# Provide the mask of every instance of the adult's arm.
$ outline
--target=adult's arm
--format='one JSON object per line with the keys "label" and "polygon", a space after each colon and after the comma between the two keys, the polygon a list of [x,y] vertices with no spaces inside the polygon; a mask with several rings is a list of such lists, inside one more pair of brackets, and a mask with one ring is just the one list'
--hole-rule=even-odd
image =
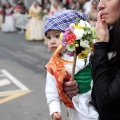
{"label": "adult's arm", "polygon": [[78,87],[78,83],[75,81],[66,81],[68,82],[64,82],[63,88],[65,93],[67,94],[70,99],[72,99],[72,97],[73,97],[78,93],[79,89],[76,87]]}
{"label": "adult's arm", "polygon": [[99,43],[95,43],[95,51],[93,56],[91,56],[90,64],[91,68],[92,75],[93,79],[93,89],[95,94],[96,100],[96,104],[97,102],[98,107],[103,108],[109,106],[113,106],[111,105],[115,106],[120,105],[120,70],[117,72],[115,78],[113,80],[109,80],[111,79],[110,76],[109,68],[108,63],[108,53],[107,49],[108,47],[108,43],[104,42],[97,42]]}

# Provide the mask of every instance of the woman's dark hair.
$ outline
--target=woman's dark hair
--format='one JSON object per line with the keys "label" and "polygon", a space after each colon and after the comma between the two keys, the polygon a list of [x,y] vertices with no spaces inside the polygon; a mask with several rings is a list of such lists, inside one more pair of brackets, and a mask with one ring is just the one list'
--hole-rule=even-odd
{"label": "woman's dark hair", "polygon": [[5,5],[5,6],[8,5],[10,9],[11,6],[12,7],[10,3],[11,2],[7,2]]}
{"label": "woman's dark hair", "polygon": [[120,60],[120,17],[116,25],[115,26],[114,37],[115,41],[116,45],[115,43],[116,51],[116,60]]}
{"label": "woman's dark hair", "polygon": [[[116,45],[115,43],[116,51],[116,60],[120,61],[120,15],[118,21],[115,26],[114,37],[115,41]],[[118,4],[117,8],[120,13],[119,3],[120,5],[120,0],[118,0]]]}

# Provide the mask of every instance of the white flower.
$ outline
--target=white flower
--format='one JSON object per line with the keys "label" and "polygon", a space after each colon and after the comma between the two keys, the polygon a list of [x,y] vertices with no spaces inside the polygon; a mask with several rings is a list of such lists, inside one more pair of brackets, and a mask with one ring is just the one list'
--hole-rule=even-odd
{"label": "white flower", "polygon": [[75,28],[73,32],[76,36],[76,40],[81,39],[82,38],[84,34],[84,30],[82,29],[76,28],[76,30]]}
{"label": "white flower", "polygon": [[79,20],[81,21],[77,24],[84,28],[85,26],[85,21],[81,20]]}
{"label": "white flower", "polygon": [[70,28],[74,28],[75,24],[73,23],[71,23],[69,27]]}
{"label": "white flower", "polygon": [[91,34],[91,31],[89,31],[86,33]]}
{"label": "white flower", "polygon": [[86,21],[85,20],[86,27],[91,28],[91,25]]}
{"label": "white flower", "polygon": [[84,35],[88,34],[88,32],[86,31],[84,31]]}
{"label": "white flower", "polygon": [[72,52],[76,49],[75,48],[74,44],[67,44],[66,47],[67,50],[71,52]]}
{"label": "white flower", "polygon": [[89,42],[88,40],[83,40],[85,41],[81,40],[80,42],[80,46],[82,46],[84,48],[89,48],[90,47]]}

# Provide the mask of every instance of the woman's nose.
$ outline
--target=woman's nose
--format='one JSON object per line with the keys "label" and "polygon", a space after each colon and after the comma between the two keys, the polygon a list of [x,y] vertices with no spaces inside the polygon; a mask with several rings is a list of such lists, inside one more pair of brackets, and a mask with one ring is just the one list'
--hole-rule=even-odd
{"label": "woman's nose", "polygon": [[99,11],[105,8],[106,6],[104,2],[102,1],[100,1],[98,5],[98,7]]}

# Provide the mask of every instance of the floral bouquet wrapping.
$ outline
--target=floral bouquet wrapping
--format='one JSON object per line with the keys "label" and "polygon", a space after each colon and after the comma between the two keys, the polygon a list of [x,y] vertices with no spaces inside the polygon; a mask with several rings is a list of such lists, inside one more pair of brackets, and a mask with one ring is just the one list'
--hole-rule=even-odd
{"label": "floral bouquet wrapping", "polygon": [[94,41],[96,38],[96,33],[95,28],[91,27],[91,25],[86,21],[80,20],[79,23],[77,19],[76,22],[77,23],[71,23],[69,27],[69,28],[66,29],[65,32],[60,34],[60,38],[62,41],[62,45],[66,47],[66,52],[71,56],[75,55],[74,56],[74,60],[72,74],[72,80],[73,80],[75,68],[76,62],[76,57],[78,56],[79,59],[84,59],[85,61],[89,53],[93,51]]}

